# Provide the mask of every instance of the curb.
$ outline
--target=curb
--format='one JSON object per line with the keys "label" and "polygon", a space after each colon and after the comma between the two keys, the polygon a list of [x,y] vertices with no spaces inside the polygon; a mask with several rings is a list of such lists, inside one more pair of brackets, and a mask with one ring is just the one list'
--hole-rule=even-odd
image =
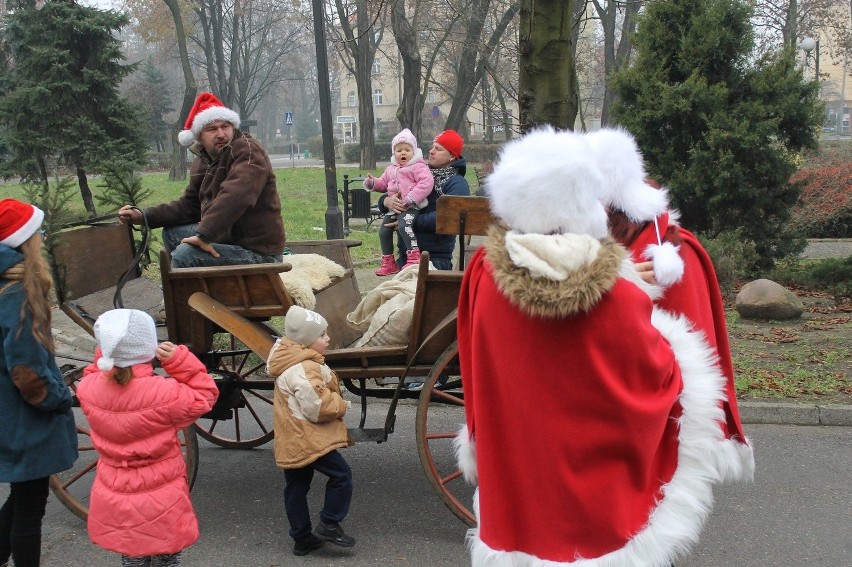
{"label": "curb", "polygon": [[840,404],[814,405],[783,402],[752,402],[742,401],[738,403],[741,420],[744,424],[775,424],[821,426],[852,426],[852,405]]}

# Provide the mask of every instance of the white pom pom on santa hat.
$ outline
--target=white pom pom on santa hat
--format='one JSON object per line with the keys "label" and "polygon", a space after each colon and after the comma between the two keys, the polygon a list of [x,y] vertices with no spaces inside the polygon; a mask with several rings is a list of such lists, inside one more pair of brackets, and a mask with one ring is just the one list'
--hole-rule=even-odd
{"label": "white pom pom on santa hat", "polygon": [[178,142],[184,146],[189,146],[198,141],[201,130],[209,123],[219,120],[223,120],[231,123],[235,129],[239,128],[241,122],[239,114],[228,108],[214,95],[208,92],[202,92],[197,97],[185,122],[184,128],[178,135]]}
{"label": "white pom pom on santa hat", "polygon": [[604,182],[595,159],[590,154],[583,136],[569,132],[558,132],[551,127],[543,127],[504,145],[493,171],[488,177],[486,185],[492,211],[512,229],[527,234],[586,234],[598,240],[608,235],[606,212],[598,197]]}
{"label": "white pom pom on santa hat", "polygon": [[642,156],[633,136],[625,130],[618,128],[603,128],[586,135],[592,153],[595,157],[605,178],[604,189],[601,194],[601,199],[606,207],[613,208],[623,212],[632,220],[638,222],[652,220],[667,210],[668,206],[667,192],[661,189],[657,189],[645,183],[646,175]]}
{"label": "white pom pom on santa hat", "polygon": [[663,287],[667,287],[680,281],[684,273],[684,263],[678,252],[679,247],[675,246],[669,242],[664,242],[658,245],[654,244],[647,246],[644,252],[645,256],[653,263],[654,278],[657,284]]}

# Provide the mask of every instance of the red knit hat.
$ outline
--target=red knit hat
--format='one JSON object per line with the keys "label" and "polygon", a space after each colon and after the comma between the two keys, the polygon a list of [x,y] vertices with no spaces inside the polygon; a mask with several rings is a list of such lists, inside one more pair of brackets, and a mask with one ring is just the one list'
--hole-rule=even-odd
{"label": "red knit hat", "polygon": [[45,214],[37,207],[10,198],[0,200],[0,243],[13,248],[17,248],[31,237],[41,225]]}
{"label": "red knit hat", "polygon": [[185,123],[184,129],[178,135],[178,142],[184,146],[189,146],[198,141],[198,137],[201,131],[207,124],[219,120],[223,120],[231,123],[235,129],[240,127],[240,117],[236,112],[228,108],[214,95],[208,92],[202,92],[197,97]]}
{"label": "red knit hat", "polygon": [[462,155],[464,143],[462,137],[454,130],[446,130],[435,137],[434,142],[439,144],[449,151],[456,159]]}

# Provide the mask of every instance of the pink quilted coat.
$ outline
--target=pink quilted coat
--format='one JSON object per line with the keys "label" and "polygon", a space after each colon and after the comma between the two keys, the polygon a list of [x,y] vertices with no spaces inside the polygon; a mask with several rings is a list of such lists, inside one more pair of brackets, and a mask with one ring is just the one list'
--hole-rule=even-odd
{"label": "pink quilted coat", "polygon": [[175,553],[193,544],[199,536],[198,524],[190,498],[185,464],[176,432],[190,425],[202,414],[210,410],[218,395],[217,387],[201,362],[183,346],[179,346],[171,358],[162,364],[171,379],[154,374],[152,364],[145,363],[132,366],[134,377],[124,386],[118,385],[96,367],[100,351],[95,352],[95,361],[87,367],[77,390],[82,409],[89,423],[92,442],[100,457],[91,494],[88,527],[90,540],[108,550],[130,556],[141,556]]}

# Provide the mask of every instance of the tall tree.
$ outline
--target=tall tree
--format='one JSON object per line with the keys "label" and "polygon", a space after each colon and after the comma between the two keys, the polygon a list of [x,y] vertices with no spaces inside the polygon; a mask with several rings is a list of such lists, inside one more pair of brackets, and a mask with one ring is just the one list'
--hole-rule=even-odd
{"label": "tall tree", "polygon": [[135,74],[130,81],[130,88],[126,90],[128,99],[143,109],[144,115],[144,124],[146,136],[157,152],[162,153],[166,151],[166,139],[168,135],[169,125],[164,116],[174,111],[171,105],[171,87],[162,71],[153,65],[150,61],[146,61],[142,66],[139,73]]}
{"label": "tall tree", "polygon": [[401,128],[409,128],[414,134],[419,140],[422,122],[422,111],[425,99],[425,93],[422,87],[422,62],[416,28],[416,19],[409,20],[406,14],[405,2],[400,0],[393,4],[391,12],[391,23],[395,39],[402,62],[402,73],[403,91],[396,114]]}
{"label": "tall tree", "polygon": [[573,0],[566,1],[554,0],[521,0],[519,49],[520,54],[519,107],[521,131],[525,132],[538,125],[549,124],[557,128],[572,129],[577,114],[579,103],[577,78],[574,69],[572,42]]}
{"label": "tall tree", "polygon": [[329,28],[330,37],[341,37],[337,44],[337,48],[347,69],[355,76],[356,83],[359,121],[360,165],[361,169],[375,169],[376,158],[374,134],[375,130],[375,116],[373,106],[372,70],[377,49],[383,35],[385,10],[383,3],[379,5],[377,11],[370,11],[371,3],[366,0],[334,0],[338,19],[339,29]]}
{"label": "tall tree", "polygon": [[27,181],[39,184],[45,194],[49,189],[49,179],[58,173],[58,168],[71,167],[75,171],[84,205],[91,214],[95,214],[95,208],[88,182],[88,172],[120,157],[128,165],[138,165],[144,158],[144,131],[139,120],[140,110],[122,99],[118,90],[119,83],[133,71],[133,66],[125,65],[121,42],[113,35],[129,22],[127,18],[115,12],[80,6],[72,0],[48,0],[41,8],[23,7],[7,16],[5,34],[12,62],[2,76],[3,97],[0,101],[0,120],[3,140],[12,157],[2,166],[5,176],[16,175]]}
{"label": "tall tree", "polygon": [[790,208],[795,202],[800,190],[788,182],[796,167],[796,154],[804,148],[815,148],[823,110],[817,98],[817,83],[803,78],[802,69],[797,65],[791,48],[755,60],[752,56],[754,44],[748,4],[739,0],[662,0],[648,4],[636,35],[637,59],[633,66],[616,74],[614,86],[620,98],[614,109],[616,120],[634,134],[645,157],[649,174],[668,187],[685,227],[712,237],[724,231],[738,230],[755,243],[763,266],[795,249],[796,241],[786,228]]}

